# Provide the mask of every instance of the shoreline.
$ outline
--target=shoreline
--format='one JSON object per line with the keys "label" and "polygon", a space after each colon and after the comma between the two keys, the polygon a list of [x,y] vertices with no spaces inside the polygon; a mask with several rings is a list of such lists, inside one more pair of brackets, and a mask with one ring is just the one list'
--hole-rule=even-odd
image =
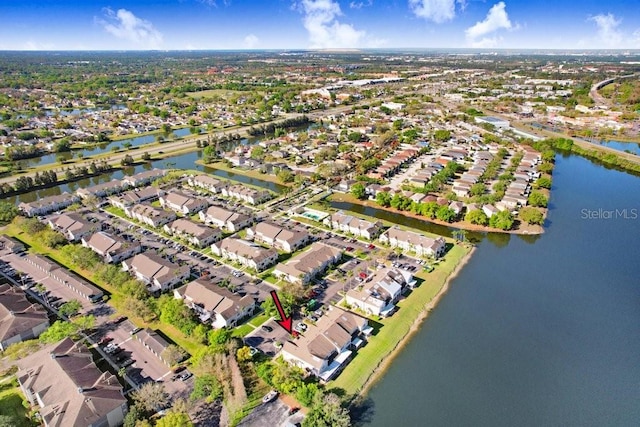
{"label": "shoreline", "polygon": [[239,175],[245,176],[245,177],[260,181],[268,182],[285,187],[292,187],[292,184],[288,183],[282,183],[275,175],[267,174],[253,174],[249,172],[242,169],[233,167],[229,167],[224,164],[224,159],[219,160],[213,163],[206,164],[202,159],[198,159],[194,163],[207,168],[219,170]]}
{"label": "shoreline", "polygon": [[[545,232],[543,226],[536,226],[528,225],[524,228],[520,228],[513,230],[502,230],[484,226],[470,224],[465,221],[459,221],[452,223],[441,221],[437,219],[433,219],[415,214],[409,211],[402,211],[392,208],[386,208],[377,204],[369,200],[359,200],[347,194],[337,193],[333,193],[327,198],[331,201],[350,203],[356,204],[368,208],[377,209],[391,213],[400,215],[438,225],[474,232],[500,233],[504,234],[525,235],[541,235]],[[360,216],[367,216],[361,213],[350,211]]]}
{"label": "shoreline", "polygon": [[381,378],[393,361],[410,341],[419,330],[423,322],[428,318],[429,314],[448,291],[451,283],[471,259],[476,250],[475,245],[460,261],[446,278],[441,288],[431,300],[427,303],[411,325],[409,331],[396,344],[391,351],[378,364],[371,373],[361,388],[354,397],[350,405],[356,403],[366,396],[371,387]]}

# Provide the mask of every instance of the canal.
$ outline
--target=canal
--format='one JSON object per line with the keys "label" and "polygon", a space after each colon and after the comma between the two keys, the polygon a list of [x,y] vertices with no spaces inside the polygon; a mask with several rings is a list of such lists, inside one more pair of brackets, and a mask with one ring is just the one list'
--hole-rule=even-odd
{"label": "canal", "polygon": [[[51,165],[67,161],[73,158],[77,158],[81,155],[84,157],[88,157],[111,152],[115,149],[120,149],[124,148],[125,144],[129,144],[133,147],[138,147],[150,144],[155,142],[157,135],[153,134],[149,134],[136,137],[92,145],[82,149],[65,152],[49,154],[39,157],[28,159],[18,160],[24,169],[25,168],[36,166]],[[169,139],[178,139],[190,134],[190,130],[187,128],[173,130]]]}
{"label": "canal", "polygon": [[369,426],[568,426],[637,425],[640,416],[640,298],[638,253],[640,245],[640,178],[600,166],[578,156],[558,157],[546,233],[534,239],[505,235],[487,235],[479,244],[475,255],[454,281],[449,291],[385,374],[369,391],[362,415],[363,423]]}
{"label": "canal", "polygon": [[[17,204],[24,202],[31,202],[43,197],[60,194],[64,192],[73,192],[80,188],[83,188],[102,183],[115,179],[121,179],[126,175],[130,175],[154,168],[165,169],[188,169],[197,170],[214,175],[222,179],[235,181],[266,189],[278,193],[283,192],[284,186],[272,182],[260,180],[240,174],[212,168],[195,163],[202,158],[202,151],[200,150],[169,157],[162,159],[115,171],[49,188],[37,190],[10,197],[5,197],[4,200]],[[57,173],[61,176],[61,171]]]}

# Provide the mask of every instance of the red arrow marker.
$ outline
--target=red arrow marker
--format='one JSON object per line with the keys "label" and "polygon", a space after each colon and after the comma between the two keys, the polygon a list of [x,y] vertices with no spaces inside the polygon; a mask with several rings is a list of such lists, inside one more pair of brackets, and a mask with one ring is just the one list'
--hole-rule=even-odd
{"label": "red arrow marker", "polygon": [[289,333],[292,333],[292,317],[286,317],[282,306],[276,291],[272,290],[270,293],[276,306],[278,312],[281,320],[277,320],[277,323],[282,327]]}

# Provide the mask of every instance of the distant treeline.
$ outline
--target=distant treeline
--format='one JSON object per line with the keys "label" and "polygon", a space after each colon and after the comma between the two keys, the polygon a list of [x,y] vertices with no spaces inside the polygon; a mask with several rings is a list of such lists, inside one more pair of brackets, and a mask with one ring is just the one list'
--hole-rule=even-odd
{"label": "distant treeline", "polygon": [[274,133],[277,128],[287,128],[294,127],[302,125],[309,123],[309,118],[305,115],[302,116],[288,119],[274,123],[271,123],[259,126],[253,126],[248,129],[247,133],[251,136],[265,135],[270,133]]}
{"label": "distant treeline", "polygon": [[608,152],[592,149],[587,149],[577,145],[570,139],[559,138],[555,139],[547,139],[535,142],[529,141],[528,144],[537,150],[541,152],[553,149],[562,152],[568,152],[580,155],[587,158],[592,159],[603,165],[626,171],[630,171],[636,174],[640,174],[640,162],[634,162],[616,154]]}
{"label": "distant treeline", "polygon": [[[30,191],[39,187],[48,187],[56,185],[60,183],[58,174],[52,170],[47,171],[37,172],[33,177],[29,176],[19,176],[13,185],[6,183],[0,184],[0,196]],[[114,168],[104,161],[98,163],[93,162],[88,166],[75,166],[72,168],[66,168],[63,172],[62,178],[64,182],[68,182],[73,181],[87,177],[112,171]]]}

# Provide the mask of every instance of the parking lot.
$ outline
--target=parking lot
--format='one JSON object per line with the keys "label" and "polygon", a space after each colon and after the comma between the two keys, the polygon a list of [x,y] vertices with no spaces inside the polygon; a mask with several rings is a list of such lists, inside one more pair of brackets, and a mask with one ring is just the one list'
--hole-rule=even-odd
{"label": "parking lot", "polygon": [[[108,319],[100,325],[97,332],[92,338],[100,348],[105,358],[119,369],[124,368],[128,377],[138,386],[151,381],[164,383],[166,391],[171,394],[182,394],[192,384],[192,377],[184,381],[178,379],[168,366],[140,342],[136,337],[138,328],[128,320],[121,317]],[[179,374],[188,373],[188,371],[184,371]]]}
{"label": "parking lot", "polygon": [[[0,265],[0,272],[20,284],[31,284],[29,291],[40,298],[47,305],[55,309],[65,302],[76,300],[82,304],[80,314],[93,315],[96,320],[95,329],[87,335],[95,344],[96,349],[100,346],[100,354],[116,369],[125,368],[127,376],[137,387],[149,381],[164,382],[169,393],[182,393],[191,386],[192,379],[183,382],[178,379],[172,380],[173,375],[168,366],[137,340],[131,333],[137,327],[129,321],[117,317],[114,308],[104,303],[94,304],[81,297],[69,288],[47,276],[45,272],[41,271],[25,261],[19,254],[5,253],[0,258],[5,264]],[[45,287],[46,291],[41,293],[35,288],[38,283]],[[117,349],[113,352],[104,350],[108,344]],[[22,280],[18,274],[22,272]]]}
{"label": "parking lot", "polygon": [[[270,357],[274,356],[279,352],[280,348],[277,343],[282,344],[290,338],[290,334],[283,329],[274,319],[270,319],[261,326],[249,334],[244,339],[246,345],[256,348],[261,352]],[[294,317],[294,324],[300,321],[300,318],[296,319]]]}
{"label": "parking lot", "polygon": [[40,283],[45,287],[48,292],[42,295],[42,299],[50,306],[56,308],[66,302],[74,300],[78,301],[82,307],[78,313],[83,314],[93,309],[95,305],[61,283],[49,277],[47,273],[26,262],[25,257],[11,253],[0,256],[0,259],[10,265],[15,273],[14,279],[21,285],[23,284],[27,287],[32,287],[36,284]]}

